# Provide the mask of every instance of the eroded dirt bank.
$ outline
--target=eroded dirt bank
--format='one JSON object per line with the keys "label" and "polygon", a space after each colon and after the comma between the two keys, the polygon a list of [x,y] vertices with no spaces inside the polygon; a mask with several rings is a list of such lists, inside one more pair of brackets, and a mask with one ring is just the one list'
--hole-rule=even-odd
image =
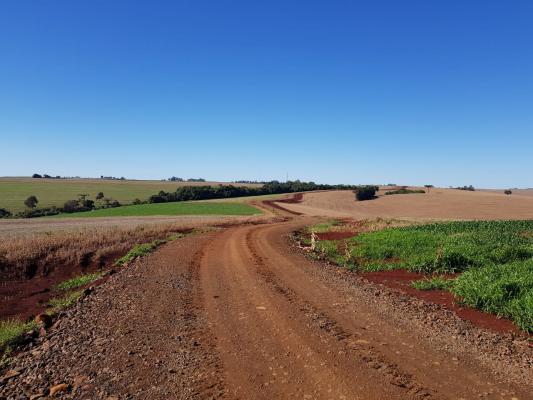
{"label": "eroded dirt bank", "polygon": [[21,374],[1,382],[0,397],[25,398],[58,383],[70,384],[70,391],[62,394],[65,398],[124,398],[155,399],[186,398],[271,399],[277,398],[340,399],[524,399],[533,398],[533,351],[523,339],[482,330],[462,321],[451,312],[362,280],[339,269],[308,261],[293,247],[287,237],[290,232],[312,222],[310,218],[296,217],[291,221],[272,224],[239,226],[182,239],[163,246],[160,250],[118,273],[75,308],[33,348],[26,351],[9,367]]}

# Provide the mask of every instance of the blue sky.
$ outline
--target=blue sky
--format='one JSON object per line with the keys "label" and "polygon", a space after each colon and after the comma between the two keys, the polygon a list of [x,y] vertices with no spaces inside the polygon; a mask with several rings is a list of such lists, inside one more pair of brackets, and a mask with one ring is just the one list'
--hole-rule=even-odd
{"label": "blue sky", "polygon": [[111,1],[14,1],[0,3],[0,175],[28,175],[36,171],[59,175],[99,176],[103,174],[135,178],[200,177],[216,180],[290,178],[329,183],[379,183],[455,185],[471,184],[481,187],[533,187],[533,3],[529,1],[301,1]]}

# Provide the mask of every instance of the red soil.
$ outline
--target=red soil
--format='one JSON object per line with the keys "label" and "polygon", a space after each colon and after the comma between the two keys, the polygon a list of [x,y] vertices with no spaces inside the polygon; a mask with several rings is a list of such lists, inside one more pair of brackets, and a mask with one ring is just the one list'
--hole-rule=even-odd
{"label": "red soil", "polygon": [[477,326],[496,331],[506,333],[511,332],[517,334],[524,334],[512,321],[465,306],[458,304],[452,293],[444,290],[418,290],[410,286],[413,281],[427,278],[427,276],[420,274],[403,270],[393,270],[391,271],[365,272],[359,274],[364,278],[372,282],[380,283],[392,288],[398,289],[410,295],[423,300],[441,305],[450,310],[454,311],[457,315],[463,319],[471,322]]}
{"label": "red soil", "polygon": [[290,214],[295,215],[302,215],[302,213],[290,210],[286,208],[279,205],[278,203],[280,203],[293,204],[302,202],[303,198],[303,194],[302,193],[299,193],[295,194],[291,197],[286,199],[276,200],[266,200],[262,201],[263,204],[279,210],[281,210]]}
{"label": "red soil", "polygon": [[[78,264],[57,266],[50,270],[45,274],[35,276],[29,279],[15,280],[1,280],[0,287],[0,320],[15,318],[25,320],[30,318],[42,312],[47,308],[47,304],[50,299],[54,297],[59,297],[65,293],[53,289],[55,285],[78,275],[109,269],[112,264],[123,254],[114,254],[107,257],[103,267],[100,262],[83,267]],[[97,284],[103,279],[93,283]]]}

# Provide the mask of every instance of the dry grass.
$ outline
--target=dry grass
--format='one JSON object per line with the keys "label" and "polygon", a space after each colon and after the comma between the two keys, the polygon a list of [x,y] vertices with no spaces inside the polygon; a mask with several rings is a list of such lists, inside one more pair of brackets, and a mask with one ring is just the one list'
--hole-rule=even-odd
{"label": "dry grass", "polygon": [[[113,257],[125,254],[129,249],[138,244],[166,238],[176,233],[208,226],[221,226],[238,223],[251,223],[267,219],[263,217],[212,217],[208,218],[141,219],[137,218],[130,220],[123,218],[118,221],[105,219],[99,224],[90,224],[71,221],[60,224],[43,224],[39,221],[22,224],[6,224],[16,229],[10,231],[4,225],[0,238],[0,274],[4,280],[19,279],[41,273],[58,266],[100,264]],[[38,228],[48,229],[43,231]]]}

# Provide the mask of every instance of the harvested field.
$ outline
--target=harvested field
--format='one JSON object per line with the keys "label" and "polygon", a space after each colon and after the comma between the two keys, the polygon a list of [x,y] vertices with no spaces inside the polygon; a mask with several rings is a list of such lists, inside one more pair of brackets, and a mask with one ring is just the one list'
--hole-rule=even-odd
{"label": "harvested field", "polygon": [[292,204],[286,204],[282,206],[295,212],[303,213],[309,215],[339,218],[348,217],[364,219],[371,218],[402,218],[428,220],[455,219],[485,219],[489,220],[502,219],[533,219],[533,196],[526,194],[521,195],[515,194],[509,196],[504,194],[490,191],[478,191],[474,192],[450,189],[444,189],[432,188],[429,193],[386,196],[381,196],[373,200],[357,202],[352,191],[336,191],[304,193],[302,203]]}

